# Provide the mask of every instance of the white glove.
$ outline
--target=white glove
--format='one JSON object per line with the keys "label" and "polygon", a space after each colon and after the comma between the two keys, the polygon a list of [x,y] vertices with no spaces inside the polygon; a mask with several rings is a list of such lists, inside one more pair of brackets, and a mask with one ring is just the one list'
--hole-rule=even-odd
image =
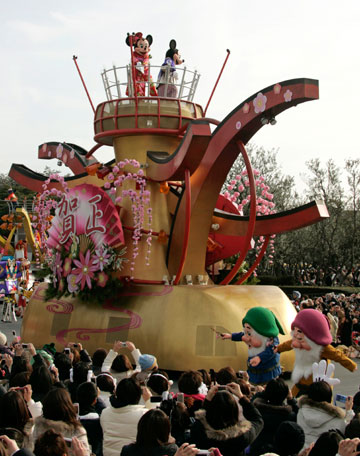
{"label": "white glove", "polygon": [[330,386],[340,384],[340,379],[336,378],[332,378],[333,375],[335,370],[335,365],[331,363],[329,364],[324,360],[322,360],[318,363],[313,363],[312,367],[313,373],[313,381],[318,381],[322,380],[328,383]]}

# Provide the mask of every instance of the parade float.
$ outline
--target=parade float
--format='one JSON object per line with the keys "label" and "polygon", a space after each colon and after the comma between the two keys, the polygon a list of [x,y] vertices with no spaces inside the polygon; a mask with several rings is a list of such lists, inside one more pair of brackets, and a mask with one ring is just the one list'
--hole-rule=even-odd
{"label": "parade float", "polygon": [[[21,184],[39,193],[34,224],[39,228],[43,259],[50,271],[50,282],[41,284],[34,292],[26,311],[22,327],[22,339],[40,345],[54,341],[59,349],[70,341],[81,341],[90,352],[99,347],[111,348],[115,339],[132,340],[142,351],[155,354],[162,368],[176,370],[207,368],[217,369],[227,365],[244,370],[247,357],[246,344],[230,344],[216,337],[216,332],[240,331],[243,316],[253,306],[262,306],[272,310],[288,335],[295,313],[292,304],[278,287],[240,285],[253,273],[267,249],[271,236],[308,226],[329,216],[323,203],[314,202],[285,212],[275,213],[270,204],[265,211],[260,207],[258,190],[265,191],[252,168],[245,146],[262,127],[272,123],[284,111],[301,103],[319,99],[318,81],[304,78],[285,81],[268,86],[241,103],[221,121],[206,117],[210,98],[205,109],[194,100],[200,75],[185,66],[177,52],[176,43],[172,40],[164,63],[159,66],[150,65],[148,52],[153,38],[139,33],[127,37],[132,62],[122,67],[113,67],[101,73],[107,98],[95,108],[87,91],[94,114],[94,147],[88,151],[72,143],[48,142],[39,146],[39,158],[60,160],[74,173],[69,179],[54,174],[48,178],[16,163],[11,167],[10,176]],[[220,194],[228,173],[239,154],[244,160],[244,173],[233,181],[241,189],[235,197]],[[234,255],[238,256],[236,262],[219,284],[214,284],[211,271],[214,263]],[[239,277],[238,272],[254,242],[262,238],[256,261]],[[113,147],[115,159],[107,164],[101,163],[101,147]],[[287,368],[291,368],[292,358],[284,353],[281,363]],[[244,204],[248,204],[248,215],[243,215]],[[52,213],[51,227],[44,228]]]}

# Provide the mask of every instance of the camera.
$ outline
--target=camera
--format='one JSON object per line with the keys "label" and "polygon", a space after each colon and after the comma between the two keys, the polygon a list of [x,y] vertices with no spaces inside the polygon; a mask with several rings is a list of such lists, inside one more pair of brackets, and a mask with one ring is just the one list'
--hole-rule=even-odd
{"label": "camera", "polygon": [[334,404],[335,402],[335,406],[338,403],[345,404],[347,399],[347,396],[339,394],[336,394]]}
{"label": "camera", "polygon": [[64,349],[64,353],[69,355],[71,351],[69,347],[67,347]]}
{"label": "camera", "polygon": [[28,347],[28,344],[22,344],[22,348],[25,349],[29,348]]}
{"label": "camera", "polygon": [[125,348],[127,347],[127,346],[126,342],[121,342],[121,346]]}

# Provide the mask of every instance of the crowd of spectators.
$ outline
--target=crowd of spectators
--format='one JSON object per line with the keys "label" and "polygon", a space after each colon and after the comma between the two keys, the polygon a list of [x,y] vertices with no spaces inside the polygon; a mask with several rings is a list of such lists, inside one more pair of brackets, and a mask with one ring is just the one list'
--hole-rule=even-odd
{"label": "crowd of spectators", "polygon": [[311,286],[315,285],[320,286],[337,286],[360,287],[360,265],[349,267],[339,265],[336,267],[318,267],[318,266],[306,263],[296,264],[289,264],[277,265],[276,272],[278,275],[287,276],[292,276],[297,284],[302,285],[307,285]]}
{"label": "crowd of spectators", "polygon": [[[236,372],[230,365],[218,371],[195,370],[184,371],[175,383],[169,378],[169,374],[158,366],[156,356],[142,353],[131,341],[116,341],[110,351],[100,348],[90,356],[81,343],[71,343],[58,353],[53,343],[36,349],[32,343],[21,343],[17,337],[8,343],[5,335],[0,333],[1,366],[0,371],[0,456],[89,456],[187,456],[206,454],[213,456],[271,455],[288,456],[347,456],[360,454],[357,450],[360,440],[360,392],[353,397],[348,396],[342,408],[333,400],[331,387],[324,381],[315,381],[302,396],[295,399],[283,378],[272,379],[266,386],[252,386],[245,371]],[[329,294],[312,300],[295,291],[293,303],[298,311],[308,307],[317,308],[325,314],[333,328],[333,343],[337,344],[350,342],[349,335],[358,325],[360,295],[349,296]]]}
{"label": "crowd of spectators", "polygon": [[307,295],[303,295],[298,291],[293,291],[291,298],[296,310],[299,311],[308,308],[316,309],[322,312],[328,319],[333,340],[332,345],[338,347],[338,346],[353,347],[349,354],[354,357],[359,353],[360,347],[360,293],[347,296],[343,294],[328,293],[322,296],[315,297],[311,298]]}

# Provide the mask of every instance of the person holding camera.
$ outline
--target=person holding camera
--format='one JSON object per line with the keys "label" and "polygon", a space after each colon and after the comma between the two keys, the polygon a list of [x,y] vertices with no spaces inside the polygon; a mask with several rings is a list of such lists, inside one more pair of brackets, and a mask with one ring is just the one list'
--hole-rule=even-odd
{"label": "person holding camera", "polygon": [[214,385],[209,391],[204,402],[202,409],[195,412],[195,422],[191,429],[191,433],[190,442],[195,444],[199,448],[207,449],[212,448],[218,448],[223,456],[243,456],[246,448],[254,441],[261,431],[263,427],[263,420],[260,413],[256,408],[248,399],[243,396],[240,387],[237,383],[231,383],[225,386]]}
{"label": "person holding camera", "polygon": [[297,422],[303,429],[305,433],[305,446],[309,446],[313,442],[324,432],[334,429],[339,429],[343,434],[347,425],[355,415],[352,409],[353,403],[353,397],[347,396],[345,404],[345,410],[337,406],[332,404],[332,390],[330,385],[323,380],[313,382],[308,388],[307,393],[298,399],[299,411],[297,417]]}
{"label": "person holding camera", "polygon": [[143,397],[144,402],[148,404],[151,395],[149,391],[146,387],[141,388],[139,383],[134,377],[122,379],[118,384],[114,395],[110,397],[110,407],[105,408],[100,417],[100,421],[103,432],[103,456],[118,456],[124,445],[132,443],[136,438],[137,426],[140,419],[149,409],[145,406],[140,404],[141,397]]}
{"label": "person holding camera", "polygon": [[[113,348],[108,353],[103,363],[101,370],[103,372],[109,372],[116,380],[118,382],[125,378],[129,378],[136,373],[140,372],[141,368],[139,363],[139,359],[141,355],[140,350],[136,348],[134,344],[130,341],[124,342],[117,340],[114,343]],[[135,370],[133,367],[127,355],[118,353],[120,350],[125,348],[129,350],[136,364]]]}

